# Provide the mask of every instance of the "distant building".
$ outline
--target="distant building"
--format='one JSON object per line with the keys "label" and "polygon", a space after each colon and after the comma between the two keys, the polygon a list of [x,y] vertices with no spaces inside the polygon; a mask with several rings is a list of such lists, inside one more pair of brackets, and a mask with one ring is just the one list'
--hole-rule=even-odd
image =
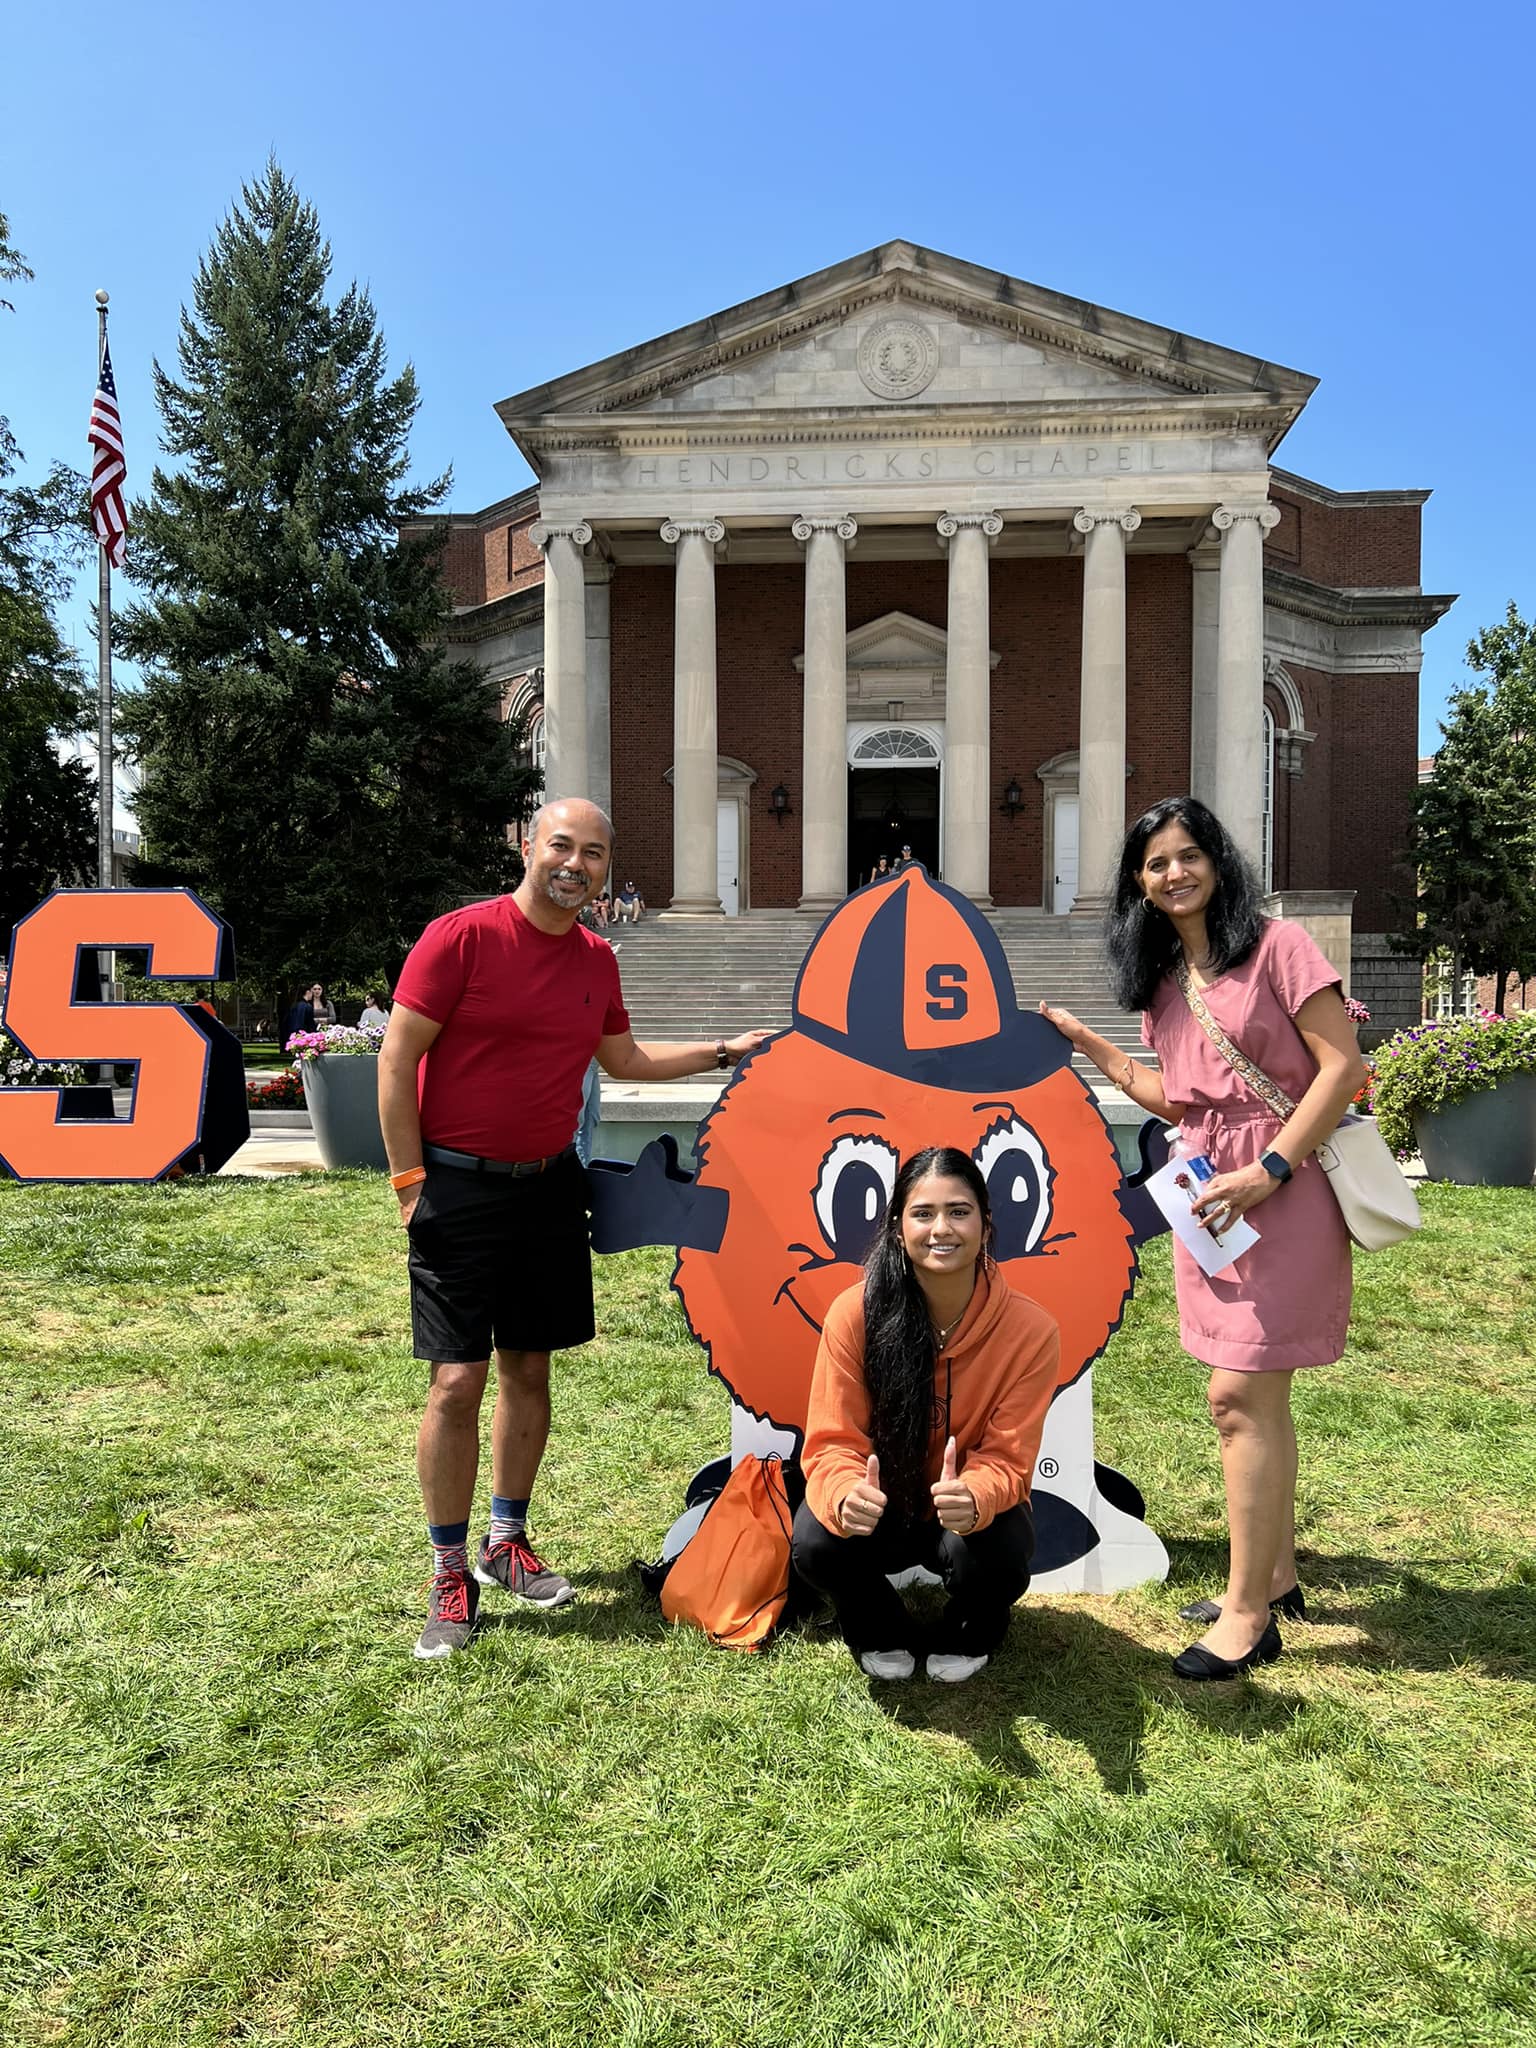
{"label": "distant building", "polygon": [[795,906],[823,911],[902,843],[976,901],[1061,913],[1098,908],[1123,824],[1159,797],[1191,789],[1216,807],[1277,891],[1352,893],[1356,990],[1368,1001],[1400,1001],[1386,951],[1417,773],[1417,692],[1422,636],[1453,602],[1420,587],[1421,490],[1337,491],[1274,466],[1273,454],[1316,386],[1313,377],[897,241],[504,401],[496,409],[540,483],[477,514],[451,516],[446,572],[458,603],[451,637],[502,681],[506,708],[528,711],[550,793],[589,793],[614,813],[623,865],[653,906],[699,917]]}

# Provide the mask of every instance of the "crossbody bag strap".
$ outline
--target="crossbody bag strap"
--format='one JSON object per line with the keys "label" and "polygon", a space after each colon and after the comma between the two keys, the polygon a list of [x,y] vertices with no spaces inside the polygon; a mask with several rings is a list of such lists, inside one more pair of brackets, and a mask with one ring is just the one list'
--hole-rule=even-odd
{"label": "crossbody bag strap", "polygon": [[1272,1112],[1283,1121],[1291,1116],[1297,1105],[1232,1040],[1213,1017],[1200,992],[1194,985],[1187,961],[1181,959],[1175,970],[1175,979],[1193,1015],[1215,1047]]}

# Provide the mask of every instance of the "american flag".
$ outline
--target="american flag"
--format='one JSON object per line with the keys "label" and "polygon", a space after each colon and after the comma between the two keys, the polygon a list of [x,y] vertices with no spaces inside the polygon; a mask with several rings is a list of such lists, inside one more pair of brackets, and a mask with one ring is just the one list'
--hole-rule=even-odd
{"label": "american flag", "polygon": [[109,348],[104,345],[98,384],[91,411],[88,439],[94,452],[91,493],[94,526],[100,545],[106,549],[112,567],[124,568],[127,524],[123,493],[126,471],[121,435],[121,426]]}

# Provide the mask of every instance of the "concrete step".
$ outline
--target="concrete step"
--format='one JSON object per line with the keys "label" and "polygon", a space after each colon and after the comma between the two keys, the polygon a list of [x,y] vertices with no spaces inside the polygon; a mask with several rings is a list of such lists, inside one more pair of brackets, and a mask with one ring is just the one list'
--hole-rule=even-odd
{"label": "concrete step", "polygon": [[[751,912],[739,918],[706,924],[651,919],[609,933],[618,950],[621,977],[634,1028],[643,1039],[685,1039],[734,1034],[747,1028],[781,1029],[790,1019],[794,981],[821,921],[792,912]],[[990,914],[1022,1005],[1029,1006],[1042,995],[1072,1011],[1122,1050],[1139,1050],[1139,1018],[1120,1012],[1107,997],[1097,921],[1071,922],[1037,910],[1009,909]]]}

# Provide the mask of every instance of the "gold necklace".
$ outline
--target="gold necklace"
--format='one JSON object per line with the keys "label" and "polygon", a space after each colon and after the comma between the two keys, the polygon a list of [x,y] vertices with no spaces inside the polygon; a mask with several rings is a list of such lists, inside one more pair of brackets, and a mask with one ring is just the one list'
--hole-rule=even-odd
{"label": "gold necklace", "polygon": [[[946,1326],[941,1329],[934,1324],[936,1350],[942,1351],[954,1331],[963,1319],[970,1306],[970,1296],[958,1315]],[[972,1293],[974,1294],[974,1281]]]}

